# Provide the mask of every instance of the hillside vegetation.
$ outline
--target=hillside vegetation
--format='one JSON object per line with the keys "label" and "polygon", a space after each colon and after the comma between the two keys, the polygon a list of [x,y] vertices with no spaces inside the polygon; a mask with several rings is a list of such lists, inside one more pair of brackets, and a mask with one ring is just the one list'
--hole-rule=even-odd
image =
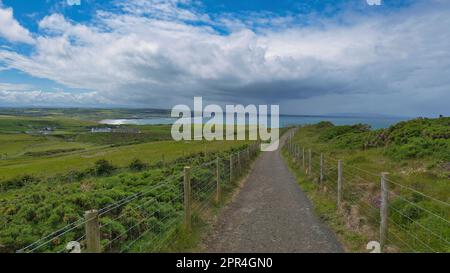
{"label": "hillside vegetation", "polygon": [[[300,128],[293,141],[300,146],[313,151],[312,162],[313,174],[306,176],[297,163],[291,159],[290,164],[299,177],[300,184],[313,201],[320,216],[332,226],[345,242],[350,251],[364,251],[368,241],[379,239],[378,235],[380,216],[380,175],[383,171],[388,173],[390,191],[389,246],[387,251],[396,252],[400,251],[415,252],[450,252],[448,242],[450,238],[450,211],[449,207],[450,199],[450,118],[427,119],[419,118],[413,120],[401,122],[385,129],[371,130],[370,126],[362,124],[347,126],[335,126],[329,122],[325,122]],[[343,207],[340,213],[336,214],[337,160],[343,160]],[[325,163],[325,184],[321,185],[317,184],[320,165],[320,153],[324,153]]]}
{"label": "hillside vegetation", "polygon": [[[64,226],[82,219],[84,212],[93,209],[100,209],[124,199],[132,197],[137,193],[145,192],[145,195],[134,201],[111,210],[108,214],[101,218],[102,230],[102,244],[109,247],[104,251],[117,251],[133,238],[139,235],[139,229],[157,226],[158,232],[164,231],[167,220],[176,220],[182,216],[182,171],[184,166],[198,166],[203,163],[212,161],[217,157],[228,158],[230,153],[246,147],[245,145],[230,150],[206,154],[202,152],[188,156],[178,158],[165,163],[161,162],[150,165],[137,159],[130,161],[128,167],[119,169],[107,160],[99,160],[90,168],[51,178],[40,179],[30,176],[25,176],[4,182],[0,191],[0,225],[4,228],[0,229],[0,252],[12,252],[30,244]],[[53,252],[63,250],[66,243],[83,235],[84,231],[82,226],[40,247],[39,252]],[[215,168],[204,168],[192,174],[193,186],[202,189],[214,182]],[[202,200],[209,197],[210,192],[204,192],[205,196],[197,196]],[[147,215],[154,215],[143,222],[139,222]],[[223,177],[224,188],[230,179]],[[138,226],[129,232],[126,230]],[[113,241],[118,235],[122,237]]]}
{"label": "hillside vegetation", "polygon": [[[135,241],[146,229],[147,243],[154,237],[161,238],[182,219],[182,171],[184,166],[198,166],[192,174],[193,190],[200,192],[193,198],[200,203],[205,204],[213,194],[216,175],[214,165],[200,167],[207,162],[213,162],[218,156],[223,159],[221,173],[225,193],[231,186],[226,176],[230,155],[247,147],[250,141],[172,141],[169,125],[139,125],[120,126],[121,130],[113,132],[92,133],[91,128],[110,127],[93,121],[81,120],[80,117],[100,119],[120,115],[135,115],[137,111],[113,110],[94,110],[85,112],[76,110],[38,109],[16,110],[6,109],[0,116],[0,252],[14,252],[69,224],[82,220],[85,210],[100,209],[145,192],[137,199],[110,210],[101,219],[102,244],[106,251],[122,251],[127,244]],[[36,252],[50,252],[63,251],[66,243],[84,235],[83,224],[74,229],[70,229],[56,239],[31,246],[29,251],[38,246]],[[127,251],[158,251],[155,245]],[[154,112],[144,113],[149,116]]]}
{"label": "hillside vegetation", "polygon": [[335,126],[328,122],[323,122],[317,125],[317,127],[323,129],[319,137],[320,141],[329,143],[338,148],[349,149],[367,149],[381,147],[385,147],[385,154],[395,160],[410,159],[430,158],[442,161],[450,161],[450,118],[429,119],[425,118],[419,118],[412,120],[398,123],[386,129],[371,130],[369,125],[362,124],[347,126]]}

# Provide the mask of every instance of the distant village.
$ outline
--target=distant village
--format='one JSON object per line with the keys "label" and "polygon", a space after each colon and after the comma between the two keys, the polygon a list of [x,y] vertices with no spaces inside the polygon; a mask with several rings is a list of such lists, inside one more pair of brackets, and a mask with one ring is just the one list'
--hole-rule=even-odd
{"label": "distant village", "polygon": [[54,127],[44,127],[40,129],[36,129],[30,130],[25,131],[26,134],[35,135],[48,135],[52,133],[56,128]]}
{"label": "distant village", "polygon": [[[93,127],[88,129],[88,132],[93,133],[126,133],[137,134],[142,132],[136,128],[120,126],[116,127]],[[33,135],[49,135],[53,133],[56,129],[56,127],[44,127],[40,129],[34,129],[25,131],[26,134]]]}
{"label": "distant village", "polygon": [[141,133],[141,131],[135,128],[129,127],[113,127],[115,128],[107,127],[94,127],[90,129],[91,134],[92,133],[136,133]]}

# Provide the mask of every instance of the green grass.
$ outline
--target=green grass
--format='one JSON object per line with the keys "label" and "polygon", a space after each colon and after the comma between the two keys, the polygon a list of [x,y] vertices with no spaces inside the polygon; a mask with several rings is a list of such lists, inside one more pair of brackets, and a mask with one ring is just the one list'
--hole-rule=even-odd
{"label": "green grass", "polygon": [[[206,149],[212,152],[229,148],[246,142],[244,141],[228,141],[206,142],[193,141],[177,142],[171,140],[170,125],[160,125],[130,126],[138,129],[142,133],[88,133],[89,128],[97,124],[65,117],[66,116],[53,116],[47,117],[0,116],[0,181],[24,175],[43,176],[50,176],[61,175],[71,171],[81,170],[92,166],[95,161],[106,158],[119,167],[125,167],[132,159],[137,158],[148,164],[152,164],[161,160],[163,156],[168,160],[193,153],[197,153]],[[57,127],[56,131],[48,135],[33,135],[22,133],[29,129],[38,130],[46,126]]]}
{"label": "green grass", "polygon": [[[136,225],[139,229],[151,227],[144,239],[159,234],[161,240],[173,232],[180,238],[177,245],[163,244],[164,248],[175,250],[193,248],[197,241],[198,228],[204,228],[203,215],[194,216],[194,232],[187,237],[164,221],[178,219],[182,207],[180,199],[173,203],[170,199],[180,194],[180,175],[184,166],[188,165],[195,166],[214,159],[219,155],[227,157],[227,153],[240,149],[249,143],[248,141],[184,141],[177,142],[170,140],[170,125],[135,126],[141,133],[129,133],[93,134],[86,132],[97,123],[78,120],[54,109],[51,113],[28,110],[27,115],[15,116],[0,116],[0,209],[0,225],[5,228],[0,229],[0,252],[12,252],[82,217],[84,211],[94,208],[100,208],[159,184],[163,187],[151,191],[137,202],[133,202],[110,212],[101,219],[104,229],[102,236],[104,245],[112,244],[112,248],[104,251],[118,251],[138,235],[134,229],[116,242],[110,242],[113,236],[119,234]],[[66,240],[73,240],[83,233],[82,226],[47,244],[38,251],[51,252],[62,249]],[[192,178],[200,185],[211,182],[214,175],[213,171],[205,169]],[[28,130],[38,131],[46,126],[56,127],[56,130],[49,135],[24,134]],[[134,211],[140,202],[147,202],[148,206],[139,211]],[[144,215],[155,213],[142,223],[138,222]],[[234,188],[224,184],[225,195]],[[143,247],[140,243],[139,248],[145,251],[154,251],[155,249]],[[175,175],[177,179],[167,179]],[[207,198],[203,194],[198,198]]]}
{"label": "green grass", "polygon": [[[319,214],[340,236],[350,251],[365,251],[365,244],[370,240],[378,240],[379,218],[379,209],[376,201],[380,193],[380,172],[389,172],[390,200],[390,233],[387,251],[424,252],[449,252],[446,242],[450,237],[450,211],[449,207],[435,200],[441,200],[448,205],[450,193],[450,172],[444,151],[436,152],[434,146],[423,147],[420,142],[410,141],[410,138],[430,139],[429,131],[439,126],[439,134],[433,138],[448,144],[450,140],[446,134],[442,134],[440,123],[446,123],[449,119],[438,119],[436,120],[414,120],[395,125],[388,129],[373,131],[363,126],[337,126],[327,123],[302,127],[294,137],[294,143],[306,148],[310,148],[315,152],[313,156],[313,166],[314,176],[306,177],[302,171],[297,171],[301,187],[305,190],[313,201]],[[336,197],[337,159],[344,160],[344,208],[337,214]],[[319,166],[319,155],[322,151],[325,155],[325,168],[327,176],[324,185],[317,186],[317,174]],[[413,149],[422,152],[406,157],[390,153],[397,148],[401,149],[405,145],[417,145]],[[367,135],[383,136],[383,145],[377,143]],[[299,169],[299,163],[289,162],[294,169]]]}
{"label": "green grass", "polygon": [[0,161],[0,165],[5,162],[4,160],[18,158],[25,156],[26,153],[31,152],[42,152],[51,150],[79,148],[80,149],[89,149],[94,147],[96,145],[85,143],[73,142],[65,141],[59,138],[48,136],[34,136],[23,134],[0,134],[0,156],[3,160],[4,161]]}
{"label": "green grass", "polygon": [[313,203],[315,212],[321,221],[325,222],[330,227],[331,227],[338,236],[346,251],[353,252],[364,252],[367,242],[375,239],[373,231],[369,234],[359,233],[346,228],[344,217],[337,213],[337,208],[336,199],[332,197],[329,193],[323,191],[319,186],[306,176],[303,170],[299,167],[298,163],[289,158],[286,151],[283,151],[283,155],[287,159],[289,168],[295,173],[299,185]]}
{"label": "green grass", "polygon": [[[222,166],[220,178],[221,182],[221,197],[218,203],[214,200],[215,191],[210,192],[202,197],[202,203],[206,201],[207,205],[203,210],[194,209],[192,213],[192,226],[190,231],[186,231],[183,225],[183,218],[179,217],[175,219],[175,223],[171,224],[170,228],[166,229],[163,235],[159,234],[146,235],[130,248],[130,252],[170,252],[174,253],[187,252],[202,252],[206,251],[200,243],[211,233],[212,224],[217,218],[222,208],[230,202],[238,186],[243,180],[251,169],[249,168],[254,159],[249,162],[245,162],[243,168],[239,173],[236,168],[233,180],[230,184],[230,178],[227,173],[228,169],[228,163]],[[215,181],[210,175],[209,179],[205,176],[203,179]],[[215,176],[214,172],[211,176]]]}
{"label": "green grass", "polygon": [[[0,252],[12,252],[82,217],[84,211],[94,208],[101,208],[160,184],[160,189],[152,190],[143,198],[112,211],[101,218],[103,245],[112,245],[104,251],[119,251],[136,238],[142,229],[150,230],[142,239],[151,241],[152,236],[158,235],[158,241],[175,236],[177,240],[162,244],[160,249],[139,243],[126,251],[168,251],[193,250],[207,227],[205,211],[194,213],[193,232],[187,235],[170,222],[179,219],[182,208],[180,199],[175,202],[171,198],[180,195],[180,175],[183,167],[187,165],[195,166],[215,159],[217,155],[229,158],[228,154],[244,147],[250,141],[171,141],[170,126],[162,125],[127,126],[139,129],[140,133],[89,133],[89,128],[99,125],[95,122],[85,120],[99,120],[105,118],[120,118],[136,112],[123,110],[98,110],[87,111],[56,109],[32,109],[0,110],[0,226],[5,227],[0,230]],[[52,252],[61,249],[66,241],[75,239],[83,233],[82,227],[78,227],[59,238],[45,244],[39,251]],[[202,168],[193,175],[195,190],[200,190],[214,179],[214,170]],[[207,213],[217,213],[236,187],[230,183],[224,172],[222,181],[224,197],[221,203],[210,206]],[[116,242],[111,239],[134,226],[138,227]],[[41,135],[38,131],[45,127],[56,128],[48,135]],[[200,193],[197,202],[204,202],[210,193]],[[148,205],[135,212],[141,201]],[[144,215],[148,215],[144,222],[139,222]],[[176,179],[168,179],[176,175]]]}
{"label": "green grass", "polygon": [[85,130],[90,126],[94,126],[97,124],[95,122],[83,121],[66,117],[35,117],[13,116],[0,116],[0,133],[17,133],[24,132],[28,130],[33,130],[40,129],[44,127],[54,127],[58,131],[76,132],[80,131]]}
{"label": "green grass", "polygon": [[73,154],[34,158],[30,157],[5,160],[0,161],[0,180],[6,180],[20,175],[27,174],[37,176],[52,176],[90,167],[99,159],[106,158],[115,165],[123,168],[135,158],[141,159],[144,162],[151,164],[160,161],[164,156],[166,160],[171,160],[186,155],[201,152],[206,148],[208,152],[213,152],[231,148],[246,143],[245,141],[219,141],[211,142],[191,141],[187,142],[161,141],[133,145],[114,147],[98,147],[72,153]]}
{"label": "green grass", "polygon": [[[0,232],[0,252],[11,252],[31,243],[48,234],[60,228],[81,218],[84,211],[95,208],[103,208],[110,204],[139,192],[147,192],[135,201],[121,206],[101,218],[101,223],[106,226],[102,231],[105,245],[112,243],[111,250],[120,249],[137,235],[136,230],[117,241],[112,242],[108,241],[138,223],[145,216],[145,225],[139,228],[157,228],[149,231],[157,234],[169,232],[165,224],[180,216],[182,208],[182,168],[187,165],[198,166],[205,162],[210,162],[218,156],[227,159],[227,153],[235,150],[226,150],[222,144],[220,152],[208,150],[208,156],[200,153],[186,157],[178,157],[164,167],[157,164],[146,168],[146,170],[138,172],[127,169],[111,169],[107,172],[101,172],[88,170],[81,176],[74,177],[60,176],[12,185],[7,190],[0,193],[0,224],[5,227]],[[195,195],[196,202],[206,202],[210,195],[203,195],[203,190],[206,184],[214,185],[215,169],[203,167],[192,171],[192,185],[194,192],[199,190],[202,195]],[[44,246],[40,251],[54,251],[61,248],[67,240],[74,240],[84,232],[81,227]],[[228,184],[229,180],[224,178],[223,183]],[[139,205],[147,204],[138,210]]]}

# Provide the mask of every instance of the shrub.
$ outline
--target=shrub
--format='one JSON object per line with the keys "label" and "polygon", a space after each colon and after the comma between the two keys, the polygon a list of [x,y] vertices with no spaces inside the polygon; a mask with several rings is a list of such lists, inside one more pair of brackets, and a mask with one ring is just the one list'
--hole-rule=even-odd
{"label": "shrub", "polygon": [[404,225],[409,224],[419,219],[423,216],[423,211],[417,207],[419,206],[417,205],[413,205],[417,203],[413,199],[411,202],[413,203],[408,203],[407,201],[399,199],[395,199],[392,203],[392,207],[391,216],[392,218],[396,223]]}
{"label": "shrub", "polygon": [[4,191],[12,189],[16,189],[21,188],[25,186],[34,182],[38,182],[39,180],[38,178],[31,175],[27,175],[27,174],[22,176],[13,178],[9,180],[4,181],[0,184],[0,188],[3,192]]}
{"label": "shrub", "polygon": [[339,136],[350,133],[361,133],[370,131],[370,126],[366,124],[357,124],[355,125],[350,125],[352,126],[347,125],[343,126],[334,126],[330,128],[325,131],[319,136],[319,140],[324,141],[328,141],[333,139]]}
{"label": "shrub", "polygon": [[112,173],[116,168],[108,161],[103,159],[97,161],[96,160],[94,169],[95,175],[99,176],[108,175]]}
{"label": "shrub", "polygon": [[440,161],[450,162],[450,118],[429,119],[425,118],[419,118],[408,121],[400,122],[386,129],[370,130],[370,126],[362,124],[350,126],[330,126],[330,123],[322,122],[316,125],[317,128],[325,128],[319,136],[319,141],[328,142],[339,148],[348,149],[365,149],[377,147],[386,147],[386,155],[397,160],[414,159],[426,157],[430,157]]}
{"label": "shrub", "polygon": [[392,145],[386,150],[386,154],[392,158],[400,160],[405,159],[422,158],[428,156],[432,156],[438,159],[446,161],[450,161],[450,143],[448,140],[444,140],[440,139],[434,140],[423,138],[416,137],[409,139],[407,143],[402,145]]}
{"label": "shrub", "polygon": [[330,128],[334,127],[334,124],[328,121],[322,121],[320,122],[316,125],[318,129],[319,128]]}
{"label": "shrub", "polygon": [[132,159],[134,160],[130,163],[129,168],[134,171],[141,171],[147,168],[148,166],[147,164],[143,162],[139,159],[135,158],[137,159]]}

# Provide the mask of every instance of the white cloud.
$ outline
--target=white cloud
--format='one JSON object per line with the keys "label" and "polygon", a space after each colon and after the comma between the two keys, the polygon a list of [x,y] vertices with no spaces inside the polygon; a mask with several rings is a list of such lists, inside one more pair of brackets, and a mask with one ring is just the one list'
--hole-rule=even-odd
{"label": "white cloud", "polygon": [[[346,24],[330,19],[322,24],[304,26],[293,24],[296,19],[291,17],[269,19],[265,16],[253,18],[232,18],[229,14],[212,18],[193,9],[180,8],[176,1],[139,1],[127,2],[119,1],[124,13],[99,12],[94,21],[89,24],[74,23],[59,14],[49,15],[39,22],[40,33],[36,39],[34,54],[27,56],[5,49],[0,49],[0,58],[7,67],[18,69],[36,77],[47,78],[72,88],[92,90],[99,100],[121,104],[168,107],[181,100],[191,100],[193,95],[204,95],[207,100],[226,102],[289,102],[327,96],[335,98],[352,98],[361,94],[384,97],[389,94],[397,98],[400,93],[406,97],[401,103],[404,112],[420,111],[416,99],[408,98],[408,94],[426,93],[428,102],[441,101],[443,94],[450,100],[450,94],[443,92],[450,84],[448,74],[450,67],[450,34],[447,28],[450,24],[450,9],[448,4],[421,6],[386,15],[360,17],[354,14],[347,14]],[[216,30],[216,26],[231,31],[227,35]],[[364,103],[359,99],[354,101],[361,108],[365,108]],[[370,107],[374,111],[383,109],[382,105]],[[250,28],[251,23],[258,22],[258,29]]]}
{"label": "white cloud", "polygon": [[3,8],[0,1],[0,36],[11,42],[17,42],[31,44],[35,41],[34,40],[29,31],[23,27],[15,20],[13,16],[13,12],[12,8]]}
{"label": "white cloud", "polygon": [[103,99],[95,92],[89,92],[79,93],[67,92],[60,90],[45,91],[37,89],[31,85],[25,84],[0,83],[0,106],[23,105],[51,106],[58,105],[76,106],[85,105],[89,106],[99,104],[107,104],[112,102]]}

